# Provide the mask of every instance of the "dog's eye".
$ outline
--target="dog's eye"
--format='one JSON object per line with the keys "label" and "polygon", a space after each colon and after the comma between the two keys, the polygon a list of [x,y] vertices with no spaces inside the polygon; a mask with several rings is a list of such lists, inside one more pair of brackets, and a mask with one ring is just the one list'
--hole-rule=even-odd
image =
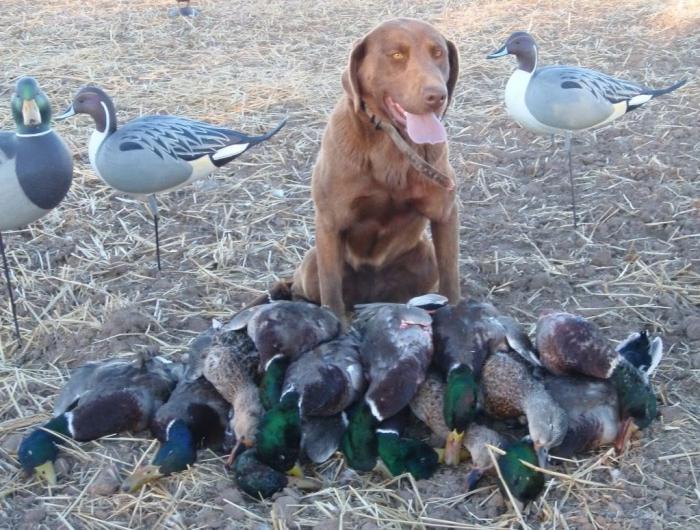
{"label": "dog's eye", "polygon": [[391,53],[391,58],[398,61],[403,60],[407,57],[405,55],[404,53],[399,51],[394,51],[396,52]]}

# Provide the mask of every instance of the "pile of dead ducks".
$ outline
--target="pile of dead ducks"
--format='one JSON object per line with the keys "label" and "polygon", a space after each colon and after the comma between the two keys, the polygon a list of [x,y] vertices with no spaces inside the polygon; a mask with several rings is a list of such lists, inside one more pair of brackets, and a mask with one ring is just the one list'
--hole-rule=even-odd
{"label": "pile of dead ducks", "polygon": [[[52,419],[29,434],[20,445],[19,460],[24,470],[55,485],[57,479],[53,464],[66,438],[81,442],[124,431],[150,430],[162,444],[150,464],[137,468],[122,484],[122,491],[136,492],[146,483],[184,470],[195,463],[199,448],[208,447],[230,453],[226,462],[241,490],[256,498],[265,498],[289,485],[318,489],[324,484],[304,477],[300,467],[324,462],[340,451],[348,467],[361,471],[381,470],[394,476],[409,473],[418,479],[431,477],[441,464],[456,465],[465,457],[472,459],[467,481],[471,489],[497,462],[502,485],[514,500],[524,504],[537,497],[545,482],[543,471],[552,456],[568,457],[611,444],[621,453],[635,430],[647,428],[656,416],[656,398],[650,379],[662,358],[662,341],[643,332],[633,333],[614,348],[595,323],[566,312],[546,312],[537,320],[533,342],[520,324],[488,303],[469,299],[450,306],[440,295],[428,294],[402,304],[368,304],[357,308],[350,330],[344,331],[341,322],[326,308],[300,301],[278,301],[245,309],[226,323],[214,321],[211,328],[194,339],[182,361],[174,362],[146,353],[133,360],[109,359],[76,368],[57,399]],[[421,422],[445,445],[435,449],[418,435]]]}

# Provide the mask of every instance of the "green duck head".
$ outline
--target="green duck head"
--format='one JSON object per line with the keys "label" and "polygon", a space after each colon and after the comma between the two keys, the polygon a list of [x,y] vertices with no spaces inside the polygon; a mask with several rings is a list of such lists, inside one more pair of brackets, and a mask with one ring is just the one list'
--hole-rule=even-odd
{"label": "green duck head", "polygon": [[450,431],[446,440],[444,461],[448,465],[455,465],[459,464],[464,433],[476,414],[477,396],[477,383],[472,371],[467,365],[460,364],[449,371],[443,400],[443,412],[445,423]]}
{"label": "green duck head", "polygon": [[56,433],[70,437],[69,420],[65,413],[51,420],[43,426],[33,431],[21,442],[18,453],[20,463],[25,471],[29,474],[34,474],[40,479],[44,480],[50,485],[56,485],[56,476],[53,464],[57,457],[59,450],[58,445],[61,441],[60,437],[51,433]]}
{"label": "green duck head", "polygon": [[543,473],[526,466],[521,462],[526,462],[533,465],[538,465],[538,455],[532,443],[528,438],[513,443],[505,448],[505,454],[498,458],[498,463],[503,481],[514,498],[525,506],[537,497],[544,488],[545,481]]}
{"label": "green duck head", "polygon": [[270,410],[279,402],[287,369],[290,363],[290,359],[282,354],[274,357],[268,362],[261,380],[259,388],[260,400],[265,410]]}
{"label": "green duck head", "polygon": [[423,479],[430,478],[438,468],[438,453],[431,447],[422,441],[400,437],[398,432],[392,429],[385,429],[377,428],[378,453],[384,463],[391,473],[395,476],[408,472],[417,479]]}
{"label": "green duck head", "polygon": [[657,416],[657,405],[655,393],[645,373],[627,361],[621,360],[610,377],[617,391],[620,416],[623,422],[614,445],[618,452],[622,452],[634,430],[647,428]]}
{"label": "green duck head", "polygon": [[123,482],[121,487],[123,491],[132,492],[138,491],[145,484],[171,474],[185,470],[196,461],[196,444],[190,429],[184,421],[177,419],[168,424],[165,442],[160,447],[151,464],[143,466],[137,469]]}
{"label": "green duck head", "polygon": [[299,392],[291,391],[283,395],[278,403],[263,416],[258,427],[256,439],[256,448],[259,459],[264,463],[281,472],[286,472],[293,468],[299,455],[301,439],[301,420],[299,410]]}
{"label": "green duck head", "polygon": [[40,88],[36,81],[30,77],[23,77],[17,83],[16,88],[11,100],[12,113],[16,126],[18,134],[31,135],[43,133],[50,130],[51,112],[51,107],[46,95]]}
{"label": "green duck head", "polygon": [[340,446],[348,466],[353,469],[360,471],[371,471],[376,466],[378,454],[376,428],[377,422],[371,412],[369,405],[363,401],[350,410],[348,416],[348,424],[342,438]]}
{"label": "green duck head", "polygon": [[288,477],[284,474],[261,462],[257,457],[255,449],[248,449],[236,458],[233,468],[235,478],[239,488],[249,495],[257,499],[261,498],[268,498],[288,485]]}

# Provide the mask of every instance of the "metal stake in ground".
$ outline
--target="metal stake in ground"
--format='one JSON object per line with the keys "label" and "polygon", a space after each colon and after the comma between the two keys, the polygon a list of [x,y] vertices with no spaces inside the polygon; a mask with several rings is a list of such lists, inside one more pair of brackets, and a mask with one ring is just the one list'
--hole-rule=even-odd
{"label": "metal stake in ground", "polygon": [[2,254],[2,258],[7,287],[8,292],[11,304],[11,307],[18,344],[21,348],[21,339],[16,309],[16,306],[10,278],[9,267],[6,256],[4,242],[2,238],[2,234],[0,231],[0,253]]}

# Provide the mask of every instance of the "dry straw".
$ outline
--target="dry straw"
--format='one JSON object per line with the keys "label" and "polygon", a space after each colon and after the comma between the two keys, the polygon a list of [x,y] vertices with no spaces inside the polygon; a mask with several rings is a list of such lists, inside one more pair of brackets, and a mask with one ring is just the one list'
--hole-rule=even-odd
{"label": "dry straw", "polygon": [[[152,225],[139,202],[112,191],[98,181],[87,164],[88,119],[83,117],[55,125],[75,153],[75,183],[63,205],[26,230],[4,234],[13,271],[25,346],[16,349],[7,299],[0,304],[0,460],[0,527],[130,528],[309,527],[324,522],[350,528],[538,528],[688,528],[700,525],[697,441],[700,437],[697,309],[700,304],[699,132],[700,87],[693,77],[699,65],[698,2],[641,0],[569,2],[513,0],[446,2],[359,2],[272,0],[264,2],[196,1],[202,16],[192,20],[168,18],[169,0],[143,2],[47,0],[40,2],[4,2],[0,14],[2,60],[0,129],[12,129],[8,98],[15,80],[23,74],[35,75],[59,113],[83,83],[98,83],[114,97],[120,121],[146,113],[173,113],[259,133],[289,115],[287,129],[211,179],[160,197],[164,273],[155,273]],[[214,317],[223,319],[276,279],[288,277],[313,241],[313,209],[308,182],[326,118],[341,91],[340,76],[353,41],[378,22],[396,14],[431,20],[455,41],[461,53],[460,81],[447,119],[461,202],[461,269],[465,293],[485,297],[529,326],[544,307],[563,307],[590,317],[617,340],[642,324],[662,333],[669,352],[656,376],[664,416],[619,459],[607,451],[557,465],[533,511],[519,516],[504,504],[493,477],[471,495],[465,492],[466,467],[443,471],[427,482],[353,474],[336,458],[317,471],[328,487],[306,496],[286,491],[285,501],[254,503],[236,493],[219,457],[204,451],[193,469],[133,495],[98,496],[105,469],[124,475],[155,450],[147,437],[124,435],[68,448],[59,461],[60,486],[49,490],[21,475],[15,453],[19,436],[46,419],[69,368],[90,359],[132,355],[146,348],[158,348],[164,356],[179,357],[187,342]],[[580,239],[573,241],[563,146],[520,129],[505,116],[501,92],[513,62],[488,62],[483,58],[516,29],[530,29],[538,40],[543,63],[576,63],[659,86],[689,76],[689,85],[593,134],[584,134],[574,143],[575,177],[581,210]]]}

